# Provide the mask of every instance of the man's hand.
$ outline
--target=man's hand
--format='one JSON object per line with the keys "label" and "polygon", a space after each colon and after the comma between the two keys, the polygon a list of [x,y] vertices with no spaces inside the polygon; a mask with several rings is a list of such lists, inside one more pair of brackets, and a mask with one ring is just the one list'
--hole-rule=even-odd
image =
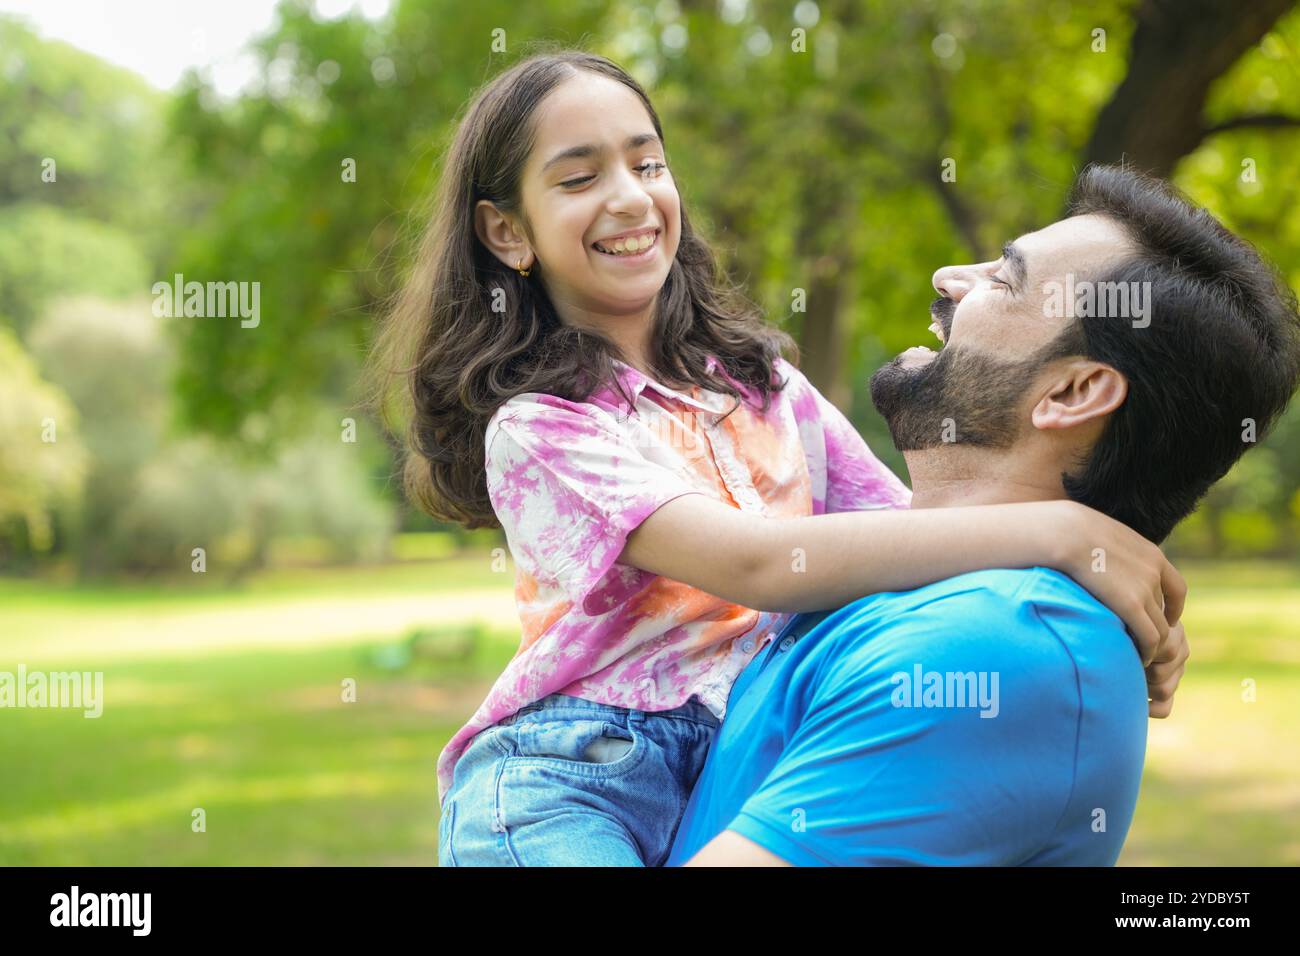
{"label": "man's hand", "polygon": [[1183,675],[1189,654],[1189,648],[1182,622],[1170,628],[1169,634],[1158,650],[1152,662],[1145,670],[1147,681],[1149,701],[1149,716],[1153,718],[1167,718],[1171,713],[1174,695]]}

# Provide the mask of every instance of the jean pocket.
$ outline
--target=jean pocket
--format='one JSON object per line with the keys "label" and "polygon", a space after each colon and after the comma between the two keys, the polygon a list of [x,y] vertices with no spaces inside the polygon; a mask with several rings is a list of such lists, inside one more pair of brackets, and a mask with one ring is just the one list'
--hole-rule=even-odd
{"label": "jean pocket", "polygon": [[640,761],[645,747],[645,738],[640,730],[610,720],[562,719],[524,720],[514,726],[514,759],[584,776],[612,776],[629,770]]}

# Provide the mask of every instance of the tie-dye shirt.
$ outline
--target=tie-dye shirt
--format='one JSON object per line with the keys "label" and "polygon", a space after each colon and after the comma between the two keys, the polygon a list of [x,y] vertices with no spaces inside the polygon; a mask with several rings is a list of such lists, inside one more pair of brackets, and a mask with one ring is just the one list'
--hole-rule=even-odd
{"label": "tie-dye shirt", "polygon": [[726,377],[750,400],[724,418],[736,399],[694,385],[688,394],[662,386],[625,362],[614,363],[631,405],[609,384],[579,403],[542,393],[523,393],[505,402],[490,419],[484,436],[488,493],[515,564],[515,595],[522,626],[521,646],[470,721],[454,735],[438,759],[439,800],[450,788],[455,762],[476,733],[546,695],[559,692],[617,706],[656,712],[677,707],[694,695],[721,719],[733,681],[758,651],[793,615],[744,608],[675,580],[617,562],[630,533],[661,505],[683,494],[702,493],[747,512],[776,518],[908,506],[911,493],[873,454],[847,419],[790,363],[779,357],[774,366],[786,384],[761,414],[761,396],[734,380],[712,355],[707,367]]}

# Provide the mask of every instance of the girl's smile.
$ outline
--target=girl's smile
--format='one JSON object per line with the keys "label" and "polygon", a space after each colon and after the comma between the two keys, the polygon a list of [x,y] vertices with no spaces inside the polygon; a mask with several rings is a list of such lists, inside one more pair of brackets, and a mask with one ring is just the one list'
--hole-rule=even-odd
{"label": "girl's smile", "polygon": [[655,227],[641,229],[627,231],[595,241],[590,245],[602,258],[619,260],[622,266],[633,266],[646,264],[658,256],[660,230]]}

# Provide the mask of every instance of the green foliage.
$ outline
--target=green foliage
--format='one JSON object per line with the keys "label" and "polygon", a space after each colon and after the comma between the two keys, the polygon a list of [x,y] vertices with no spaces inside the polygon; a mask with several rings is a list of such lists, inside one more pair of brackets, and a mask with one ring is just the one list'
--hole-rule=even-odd
{"label": "green foliage", "polygon": [[8,315],[20,336],[25,333],[47,302],[54,298],[82,294],[98,294],[113,297],[130,297],[148,288],[149,267],[132,236],[120,228],[56,206],[29,202],[0,209],[0,315]]}
{"label": "green foliage", "polygon": [[[141,470],[154,454],[183,470],[173,430],[194,427],[225,440],[205,465],[293,470],[289,448],[300,440],[339,452],[335,425],[354,408],[357,371],[386,298],[397,287],[418,238],[443,149],[465,101],[482,81],[542,43],[585,46],[616,58],[647,86],[664,120],[671,164],[689,210],[772,320],[793,332],[804,347],[804,366],[896,471],[904,470],[865,394],[869,373],[902,348],[926,340],[931,274],[940,265],[992,256],[1002,241],[1056,219],[1098,112],[1124,76],[1135,11],[1130,0],[1078,4],[972,0],[703,3],[668,0],[521,5],[511,0],[400,0],[387,18],[320,20],[303,0],[284,0],[272,29],[251,47],[260,67],[254,86],[232,101],[220,98],[202,73],[189,76],[175,96],[152,91],[137,77],[0,17],[0,313],[86,415],[83,439],[95,459],[80,545],[117,549],[102,532],[128,510]],[[1207,135],[1177,168],[1175,181],[1277,261],[1293,286],[1300,286],[1300,166],[1292,128],[1243,128]],[[1300,537],[1300,413],[1294,410],[1171,543],[1185,554],[1253,549],[1292,554]],[[188,280],[260,282],[262,319],[256,330],[204,319],[171,322],[157,340],[107,341],[89,324],[50,353],[39,347],[34,326],[56,298],[85,293],[114,299],[137,295],[180,271]],[[339,554],[366,552],[383,518],[348,511],[354,476],[373,494],[394,495],[386,449],[367,431],[350,477],[312,491],[325,505],[311,515],[278,491],[249,492],[228,533],[251,555],[262,554],[271,528],[326,527]],[[1300,12],[1294,11],[1213,86],[1206,111],[1211,124],[1245,113],[1284,112],[1300,99]],[[57,181],[41,181],[46,158],[57,159]],[[955,160],[956,182],[940,179],[944,159]],[[277,519],[268,509],[273,499],[289,508]],[[403,528],[430,526],[408,513]]]}
{"label": "green foliage", "polygon": [[83,294],[122,296],[147,292],[149,275],[173,241],[170,233],[181,225],[171,217],[178,192],[177,166],[161,148],[166,95],[148,86],[140,77],[63,43],[43,40],[14,19],[0,17],[0,312],[22,335],[51,297]]}
{"label": "green foliage", "polygon": [[83,481],[87,455],[77,435],[77,414],[67,396],[58,387],[41,378],[35,366],[12,333],[0,327],[0,550],[18,550],[19,543],[26,543],[33,551],[46,551],[53,543],[53,514],[57,508],[75,500]]}
{"label": "green foliage", "polygon": [[50,378],[64,387],[81,413],[81,439],[91,454],[90,473],[73,532],[82,570],[90,575],[118,570],[179,572],[189,568],[192,549],[203,547],[215,565],[234,575],[265,562],[270,542],[276,535],[312,533],[328,540],[334,560],[375,559],[385,553],[392,523],[392,508],[370,476],[380,444],[364,422],[359,424],[356,442],[344,442],[338,423],[317,416],[312,429],[282,437],[269,460],[243,458],[210,436],[185,436],[171,427],[173,342],[166,325],[194,320],[155,318],[147,300],[118,304],[92,299],[59,300],[31,330],[32,347]]}
{"label": "green foliage", "polygon": [[[437,176],[439,156],[464,101],[482,80],[544,39],[585,45],[616,58],[647,85],[663,117],[672,164],[686,203],[773,321],[787,326],[806,345],[812,369],[834,375],[822,388],[853,408],[854,421],[896,471],[903,467],[866,398],[866,379],[883,360],[926,337],[931,273],[942,264],[993,257],[1003,241],[1057,219],[1097,113],[1124,74],[1134,11],[1124,0],[1081,5],[1004,2],[893,4],[826,0],[814,8],[769,0],[726,6],[668,2],[590,3],[542,12],[490,0],[467,10],[447,0],[403,0],[391,18],[374,24],[355,17],[320,23],[296,3],[282,4],[280,26],[256,45],[263,69],[259,87],[232,103],[220,102],[197,76],[172,110],[172,130],[186,151],[206,212],[175,261],[188,274],[264,281],[265,327],[247,337],[213,325],[189,327],[182,344],[181,391],[187,421],[233,435],[250,414],[271,414],[291,429],[294,405],[345,392],[385,297],[399,280],[420,226],[421,202]],[[1209,137],[1179,170],[1177,181],[1279,261],[1295,283],[1300,280],[1300,220],[1285,215],[1299,186],[1291,132],[1247,129]],[[1300,101],[1295,51],[1300,14],[1292,14],[1216,88],[1210,109],[1224,115]],[[1237,175],[1242,149],[1257,157],[1267,190],[1244,188]],[[1274,505],[1290,498],[1300,474],[1283,448]],[[507,25],[506,54],[492,51],[492,29]],[[341,162],[356,160],[357,182],[342,181]],[[955,160],[956,182],[941,181],[943,160]],[[1096,49],[1096,29],[1105,29],[1105,50]],[[796,289],[804,294],[806,311],[795,311]],[[1268,447],[1290,441],[1279,431]],[[392,80],[378,65],[391,60]]]}
{"label": "green foliage", "polygon": [[[0,206],[29,201],[60,207],[86,219],[114,223],[135,235],[153,253],[169,244],[165,232],[156,229],[167,214],[176,184],[168,156],[159,154],[165,96],[136,75],[62,42],[42,40],[16,20],[0,16],[0,148]],[[44,181],[45,161],[54,159],[55,182]]]}
{"label": "green foliage", "polygon": [[[432,0],[423,4],[402,3],[391,20],[375,23],[354,15],[322,23],[302,3],[281,3],[278,29],[253,45],[262,70],[256,88],[233,103],[222,102],[200,76],[192,76],[172,107],[172,129],[203,198],[203,207],[171,265],[189,278],[262,282],[263,322],[254,335],[234,334],[214,325],[197,325],[185,330],[179,386],[186,420],[223,435],[239,435],[243,420],[253,412],[269,413],[281,427],[294,427],[304,399],[346,396],[357,375],[379,301],[390,290],[392,255],[413,208],[426,193],[436,169],[436,151],[469,90],[483,80],[485,65],[505,60],[490,53],[491,30],[508,23],[510,48],[533,37],[579,38],[584,25],[599,22],[600,5],[588,1],[543,9],[497,0],[467,5],[451,0]],[[355,181],[344,180],[344,162],[355,162]]]}
{"label": "green foliage", "polygon": [[374,432],[363,432],[365,443],[351,444],[339,441],[338,432],[322,422],[320,427],[305,437],[300,437],[281,450],[258,486],[257,506],[262,517],[254,526],[265,524],[264,533],[276,537],[296,534],[320,536],[330,544],[332,559],[344,562],[373,561],[387,556],[393,526],[392,504],[383,498],[367,472],[362,455],[367,444],[374,448]]}
{"label": "green foliage", "polygon": [[86,298],[55,301],[28,334],[32,351],[49,377],[65,389],[82,416],[82,439],[92,456],[89,477],[73,535],[82,568],[93,573],[117,565],[116,555],[131,544],[126,535],[115,530],[135,494],[138,474],[159,453],[166,422],[167,350],[145,299],[122,305]]}

